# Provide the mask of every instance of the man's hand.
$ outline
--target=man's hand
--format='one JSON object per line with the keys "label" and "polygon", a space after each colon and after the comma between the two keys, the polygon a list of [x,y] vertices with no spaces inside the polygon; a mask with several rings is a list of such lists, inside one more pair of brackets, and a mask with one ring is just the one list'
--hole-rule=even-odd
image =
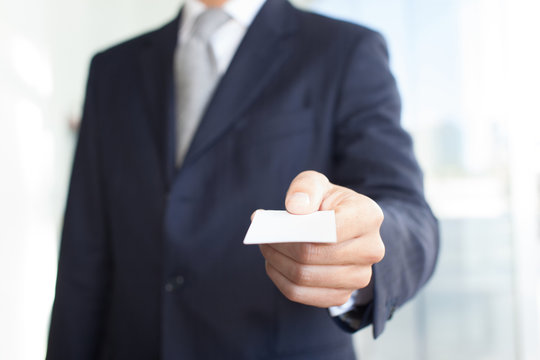
{"label": "man's hand", "polygon": [[268,244],[260,245],[260,249],[266,260],[266,272],[277,287],[289,300],[312,306],[323,307],[338,306],[346,303],[354,291],[369,286],[372,274],[372,265],[380,261],[384,255],[384,245],[379,233],[383,218],[382,210],[373,200],[350,189],[332,184],[324,175],[314,171],[306,171],[299,174],[292,182],[287,193],[285,203],[287,211],[293,214],[307,214],[322,210],[335,210],[337,234],[337,244],[290,243]]}

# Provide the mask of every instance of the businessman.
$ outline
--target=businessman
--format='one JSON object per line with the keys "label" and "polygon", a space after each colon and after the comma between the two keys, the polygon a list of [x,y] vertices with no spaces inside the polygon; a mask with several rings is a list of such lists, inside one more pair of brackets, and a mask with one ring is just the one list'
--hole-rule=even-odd
{"label": "businessman", "polygon": [[[400,126],[400,99],[389,68],[386,47],[380,35],[366,28],[298,10],[284,0],[187,0],[178,17],[166,26],[95,55],[90,68],[83,116],[66,209],[47,359],[355,359],[350,333],[373,323],[374,336],[379,336],[395,309],[416,294],[432,274],[438,251],[437,223],[424,199],[421,172],[414,157],[410,138]],[[241,244],[254,209],[284,209],[296,215],[322,210],[336,210],[337,244],[277,244],[254,247]]]}

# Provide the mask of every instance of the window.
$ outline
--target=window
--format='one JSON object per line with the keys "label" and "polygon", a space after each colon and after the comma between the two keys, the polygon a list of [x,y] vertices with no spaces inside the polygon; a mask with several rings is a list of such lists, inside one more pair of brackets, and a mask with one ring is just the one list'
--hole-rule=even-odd
{"label": "window", "polygon": [[532,104],[538,103],[540,78],[540,48],[534,34],[540,33],[540,26],[530,13],[540,13],[537,3],[509,0],[378,0],[313,0],[300,4],[323,13],[361,23],[381,31],[388,41],[394,70],[404,101],[403,122],[415,139],[416,151],[425,172],[427,196],[441,222],[441,254],[435,275],[419,296],[396,313],[380,339],[371,341],[371,329],[362,331],[356,338],[357,349],[363,359],[428,359],[539,359],[538,342],[538,266],[540,162],[535,154],[540,154],[540,109]]}

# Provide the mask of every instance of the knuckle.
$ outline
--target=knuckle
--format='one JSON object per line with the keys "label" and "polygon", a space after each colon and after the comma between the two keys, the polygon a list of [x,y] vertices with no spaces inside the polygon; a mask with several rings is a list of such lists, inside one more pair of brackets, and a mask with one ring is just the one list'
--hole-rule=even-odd
{"label": "knuckle", "polygon": [[384,257],[385,253],[385,246],[380,236],[379,235],[376,243],[374,252],[375,262],[376,263],[380,262]]}
{"label": "knuckle", "polygon": [[373,212],[375,217],[381,224],[384,219],[384,213],[381,207],[374,201],[373,202]]}
{"label": "knuckle", "polygon": [[310,255],[305,244],[302,244],[296,248],[296,260],[301,263],[307,263],[309,260]]}
{"label": "knuckle", "polygon": [[263,256],[267,261],[274,262],[276,258],[277,251],[270,246],[266,245],[261,245],[260,248],[261,252]]}
{"label": "knuckle", "polygon": [[341,292],[337,294],[333,297],[332,305],[330,306],[340,306],[345,304],[349,299],[351,295],[351,293],[347,291],[348,292]]}
{"label": "knuckle", "polygon": [[264,245],[260,245],[259,248],[261,253],[265,259],[268,258],[269,254],[268,253],[268,247]]}
{"label": "knuckle", "polygon": [[312,273],[309,269],[308,267],[299,265],[301,266],[296,266],[293,271],[292,278],[291,280],[295,283],[301,285],[305,285],[310,284],[313,278]]}
{"label": "knuckle", "polygon": [[299,173],[293,181],[293,183],[297,184],[302,184],[302,186],[306,186],[310,188],[316,188],[322,184],[326,185],[329,183],[329,179],[323,174],[313,170],[309,170]]}
{"label": "knuckle", "polygon": [[382,209],[377,203],[377,202],[372,199],[368,197],[363,196],[363,202],[365,206],[367,206],[368,211],[370,215],[370,222],[372,222],[374,226],[379,227],[382,225],[384,218],[384,213]]}
{"label": "knuckle", "polygon": [[362,271],[360,273],[358,279],[358,284],[359,288],[364,288],[368,286],[371,280],[372,274],[372,269],[369,265],[369,267],[367,267]]}
{"label": "knuckle", "polygon": [[341,305],[342,305],[349,301],[351,294],[352,293],[346,292],[348,293],[344,293],[341,297],[340,301]]}
{"label": "knuckle", "polygon": [[300,263],[305,264],[311,264],[318,256],[319,252],[319,248],[316,246],[312,244],[302,244],[302,246],[298,247],[298,255],[297,253],[298,258],[297,259]]}
{"label": "knuckle", "polygon": [[266,260],[265,262],[265,270],[267,275],[271,278],[272,278],[272,275],[269,264]]}
{"label": "knuckle", "polygon": [[303,298],[301,289],[299,287],[295,286],[291,286],[286,288],[283,292],[283,293],[288,300],[295,302],[301,302]]}
{"label": "knuckle", "polygon": [[379,262],[384,258],[385,252],[385,246],[379,234],[376,239],[373,243],[370,249],[369,253],[366,254],[366,260],[371,264],[375,264]]}
{"label": "knuckle", "polygon": [[323,174],[319,172],[312,170],[308,170],[301,172],[299,175],[299,177],[304,178],[311,178],[315,180],[319,180],[328,181],[328,178]]}
{"label": "knuckle", "polygon": [[312,176],[318,173],[313,170],[306,170],[299,173],[298,177],[301,178]]}

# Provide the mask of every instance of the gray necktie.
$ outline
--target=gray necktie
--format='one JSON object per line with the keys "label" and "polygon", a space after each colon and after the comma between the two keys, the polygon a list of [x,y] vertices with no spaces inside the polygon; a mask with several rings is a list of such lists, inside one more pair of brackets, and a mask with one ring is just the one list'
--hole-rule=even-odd
{"label": "gray necktie", "polygon": [[209,8],[196,18],[190,38],[178,48],[175,57],[175,79],[177,99],[176,108],[177,127],[176,134],[177,147],[176,156],[176,166],[180,166],[183,161],[208,102],[219,78],[216,62],[209,41],[213,33],[230,18],[221,8]]}

